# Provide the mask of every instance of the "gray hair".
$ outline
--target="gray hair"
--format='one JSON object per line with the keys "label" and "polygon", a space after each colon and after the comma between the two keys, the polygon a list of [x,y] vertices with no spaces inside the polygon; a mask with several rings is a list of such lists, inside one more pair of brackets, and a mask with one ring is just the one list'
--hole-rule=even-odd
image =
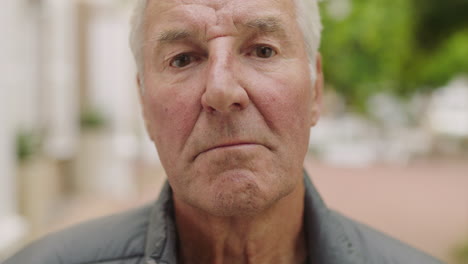
{"label": "gray hair", "polygon": [[[316,78],[315,73],[315,68],[313,67],[316,55],[320,45],[321,33],[322,27],[318,5],[318,0],[293,0],[296,6],[297,22],[302,32],[306,47],[309,60],[310,71],[312,76],[313,82]],[[131,21],[130,46],[134,56],[141,81],[143,81],[143,69],[144,64],[143,55],[143,47],[145,35],[144,31],[146,18],[145,13],[147,4],[149,0],[137,0]]]}

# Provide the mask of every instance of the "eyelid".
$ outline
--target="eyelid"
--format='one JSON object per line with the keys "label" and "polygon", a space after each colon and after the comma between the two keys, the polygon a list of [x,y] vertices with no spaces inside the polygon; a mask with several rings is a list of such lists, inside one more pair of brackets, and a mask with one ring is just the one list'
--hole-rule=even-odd
{"label": "eyelid", "polygon": [[253,34],[244,39],[244,45],[242,45],[248,49],[251,49],[257,46],[262,46],[262,45],[270,47],[276,51],[277,52],[279,51],[279,47],[284,44],[282,43],[284,42],[273,35],[267,34],[260,34],[256,33],[258,34]]}
{"label": "eyelid", "polygon": [[177,41],[179,42],[169,44],[168,42],[163,45],[165,47],[161,51],[162,57],[162,61],[165,67],[170,66],[171,61],[178,56],[185,54],[198,58],[203,58],[205,55],[204,48],[196,43],[192,43],[185,41]]}

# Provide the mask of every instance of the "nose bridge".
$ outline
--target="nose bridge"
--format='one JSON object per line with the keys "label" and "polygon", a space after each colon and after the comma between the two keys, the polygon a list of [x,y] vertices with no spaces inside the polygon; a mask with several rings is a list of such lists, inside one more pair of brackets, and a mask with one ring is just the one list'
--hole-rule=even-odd
{"label": "nose bridge", "polygon": [[[229,44],[227,41],[219,40],[221,41],[213,40],[212,39],[213,43],[210,47],[209,55],[210,53],[209,60],[209,64],[208,81],[226,81],[226,78],[233,78],[232,74],[233,60],[232,52],[229,48]],[[223,88],[222,86],[216,88]]]}
{"label": "nose bridge", "polygon": [[221,37],[218,39],[213,39],[209,49],[209,61],[206,76],[206,85],[204,93],[202,97],[202,106],[210,112],[216,111],[219,112],[226,112],[243,109],[247,105],[249,100],[247,93],[241,85],[235,71],[236,58],[232,51],[233,49],[229,39],[224,39]]}

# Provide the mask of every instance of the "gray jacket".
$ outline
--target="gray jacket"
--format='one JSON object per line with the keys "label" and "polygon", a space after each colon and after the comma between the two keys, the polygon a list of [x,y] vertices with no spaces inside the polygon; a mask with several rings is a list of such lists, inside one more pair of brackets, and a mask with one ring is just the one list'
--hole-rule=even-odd
{"label": "gray jacket", "polygon": [[[176,249],[177,235],[173,217],[173,206],[170,186],[166,183],[157,202],[153,205],[116,215],[88,222],[66,230],[50,235],[30,245],[5,262],[4,264],[158,264],[170,264],[177,263]],[[305,203],[305,224],[309,255],[307,263],[336,264],[440,264],[441,262],[417,250],[361,224],[347,218],[327,208],[307,176],[304,179],[306,188]]]}

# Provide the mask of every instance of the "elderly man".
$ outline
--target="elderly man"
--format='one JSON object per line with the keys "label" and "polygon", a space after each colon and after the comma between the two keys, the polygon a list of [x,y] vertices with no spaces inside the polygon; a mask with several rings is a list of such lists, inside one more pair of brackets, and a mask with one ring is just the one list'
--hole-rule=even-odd
{"label": "elderly man", "polygon": [[131,42],[138,68],[138,80],[143,111],[149,135],[155,144],[169,180],[155,205],[87,223],[49,236],[33,244],[9,260],[4,264],[20,264],[163,263],[242,263],[403,264],[430,264],[439,262],[407,246],[327,209],[303,170],[303,162],[307,151],[310,127],[315,125],[319,116],[322,87],[321,57],[317,52],[320,35],[320,22],[316,0],[142,0],[137,2]]}

